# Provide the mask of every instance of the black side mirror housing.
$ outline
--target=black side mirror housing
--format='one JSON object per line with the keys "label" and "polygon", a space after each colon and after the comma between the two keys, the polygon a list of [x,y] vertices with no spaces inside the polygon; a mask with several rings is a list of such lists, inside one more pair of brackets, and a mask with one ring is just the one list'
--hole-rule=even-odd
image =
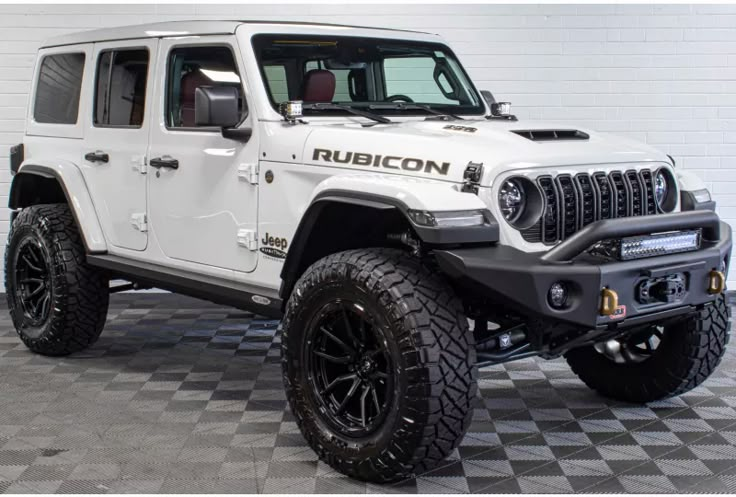
{"label": "black side mirror housing", "polygon": [[232,128],[238,125],[240,121],[240,117],[238,108],[239,100],[239,92],[236,87],[228,86],[202,86],[195,89],[195,122],[196,126],[227,128]]}

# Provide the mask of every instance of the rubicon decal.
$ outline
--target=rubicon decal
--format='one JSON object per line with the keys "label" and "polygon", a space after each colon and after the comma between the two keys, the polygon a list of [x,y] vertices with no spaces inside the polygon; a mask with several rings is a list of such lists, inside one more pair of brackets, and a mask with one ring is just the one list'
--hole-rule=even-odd
{"label": "rubicon decal", "polygon": [[269,257],[277,259],[286,259],[286,250],[288,246],[288,242],[286,238],[273,236],[266,232],[261,242],[260,252]]}
{"label": "rubicon decal", "polygon": [[425,173],[432,174],[447,175],[450,166],[450,162],[443,162],[416,158],[387,155],[376,155],[367,153],[351,152],[315,148],[313,152],[312,160],[332,163],[349,164],[353,165],[409,171],[421,171]]}

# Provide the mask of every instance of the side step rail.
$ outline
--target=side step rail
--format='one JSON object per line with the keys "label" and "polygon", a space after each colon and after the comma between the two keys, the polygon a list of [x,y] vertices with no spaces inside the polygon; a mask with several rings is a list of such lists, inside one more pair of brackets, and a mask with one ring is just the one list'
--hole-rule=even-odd
{"label": "side step rail", "polygon": [[278,297],[276,291],[225,279],[140,261],[133,260],[113,255],[99,255],[89,254],[86,259],[89,264],[109,272],[111,276],[148,286],[183,294],[221,304],[228,305],[268,317],[277,319],[282,317],[282,302]]}

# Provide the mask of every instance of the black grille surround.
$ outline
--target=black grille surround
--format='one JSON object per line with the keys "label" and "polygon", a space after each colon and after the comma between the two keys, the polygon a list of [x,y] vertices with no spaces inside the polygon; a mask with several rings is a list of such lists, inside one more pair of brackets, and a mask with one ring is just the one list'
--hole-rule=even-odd
{"label": "black grille surround", "polygon": [[566,239],[588,224],[603,219],[649,215],[661,213],[654,196],[654,172],[649,169],[630,169],[605,172],[551,175],[539,175],[534,182],[539,188],[545,201],[543,213],[538,222],[520,232],[525,241],[532,243],[542,243],[550,246]]}

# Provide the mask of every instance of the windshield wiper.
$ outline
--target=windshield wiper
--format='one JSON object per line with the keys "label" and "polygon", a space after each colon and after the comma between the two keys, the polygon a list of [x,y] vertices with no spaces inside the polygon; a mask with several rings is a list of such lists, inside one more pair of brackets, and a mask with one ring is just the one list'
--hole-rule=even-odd
{"label": "windshield wiper", "polygon": [[358,109],[349,105],[339,104],[328,102],[320,102],[318,103],[306,103],[302,104],[302,108],[308,110],[343,110],[352,114],[370,119],[380,123],[391,123],[392,121],[385,117],[375,113]]}
{"label": "windshield wiper", "polygon": [[423,110],[431,114],[457,120],[463,120],[462,117],[449,113],[436,110],[428,105],[422,104],[399,102],[401,103],[374,104],[367,107],[368,109],[375,110],[387,109],[390,110]]}

